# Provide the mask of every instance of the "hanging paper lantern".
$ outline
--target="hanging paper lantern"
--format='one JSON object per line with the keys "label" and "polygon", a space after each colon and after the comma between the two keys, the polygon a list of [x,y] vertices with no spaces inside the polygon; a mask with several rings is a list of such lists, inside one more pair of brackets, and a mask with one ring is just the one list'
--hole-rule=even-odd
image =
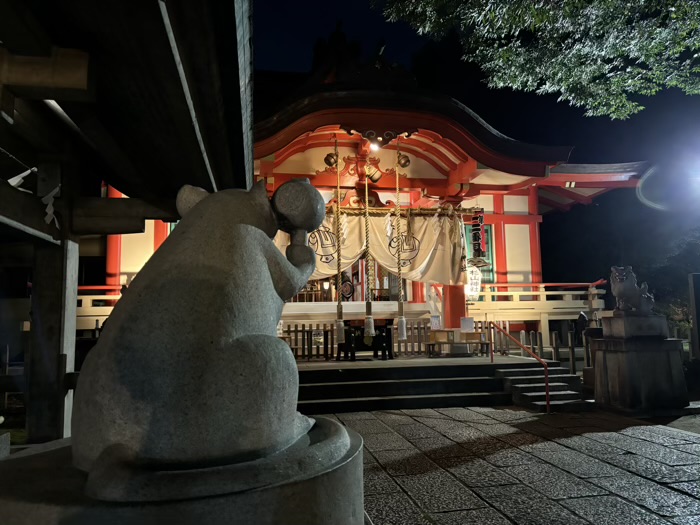
{"label": "hanging paper lantern", "polygon": [[465,293],[469,301],[477,301],[481,293],[481,289],[482,273],[480,269],[472,264],[467,264],[467,283],[465,286]]}

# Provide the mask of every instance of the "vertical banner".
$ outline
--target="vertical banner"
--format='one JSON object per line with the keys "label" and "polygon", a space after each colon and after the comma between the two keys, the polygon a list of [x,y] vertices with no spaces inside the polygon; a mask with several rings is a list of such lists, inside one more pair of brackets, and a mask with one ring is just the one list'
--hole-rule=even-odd
{"label": "vertical banner", "polygon": [[482,274],[480,268],[470,264],[467,267],[467,283],[465,286],[465,293],[468,300],[472,302],[478,300],[481,293],[481,288]]}
{"label": "vertical banner", "polygon": [[471,223],[471,232],[472,254],[473,258],[484,257],[486,251],[485,249],[484,222],[484,216],[482,211],[472,216]]}

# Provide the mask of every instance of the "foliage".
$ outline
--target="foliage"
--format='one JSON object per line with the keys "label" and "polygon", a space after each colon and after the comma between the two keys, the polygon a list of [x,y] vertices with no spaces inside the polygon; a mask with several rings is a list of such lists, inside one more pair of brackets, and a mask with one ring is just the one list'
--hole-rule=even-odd
{"label": "foliage", "polygon": [[462,59],[479,64],[487,75],[489,86],[497,88],[508,87],[540,94],[558,93],[561,100],[586,108],[587,116],[604,115],[624,119],[644,108],[634,96],[643,95],[649,96],[667,88],[678,88],[689,94],[700,94],[700,3],[696,0],[640,0],[632,1],[606,0],[377,0],[389,21],[405,20],[420,33],[440,38],[454,32],[458,34],[464,53]]}
{"label": "foliage", "polygon": [[691,325],[689,302],[689,287],[688,274],[700,272],[700,229],[696,229],[689,234],[685,240],[679,244],[675,251],[668,256],[664,262],[652,270],[649,279],[649,285],[654,295],[658,310],[667,317],[672,327],[677,327],[682,334],[688,333]]}

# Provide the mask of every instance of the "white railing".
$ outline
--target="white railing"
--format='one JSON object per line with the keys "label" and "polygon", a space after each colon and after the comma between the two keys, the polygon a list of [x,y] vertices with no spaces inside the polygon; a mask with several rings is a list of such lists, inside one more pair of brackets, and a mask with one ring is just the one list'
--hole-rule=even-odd
{"label": "white railing", "polygon": [[603,289],[591,288],[580,290],[570,289],[558,290],[547,290],[548,284],[536,285],[531,285],[515,288],[510,285],[501,286],[487,285],[488,289],[483,290],[478,300],[468,304],[470,315],[480,319],[488,315],[491,320],[496,313],[501,320],[534,320],[539,319],[541,314],[547,314],[553,319],[565,319],[574,318],[582,311],[588,314],[592,312],[603,310],[605,305],[602,296],[606,293]]}
{"label": "white railing", "polygon": [[96,328],[100,328],[106,319],[108,318],[121,295],[85,295],[79,294],[78,299],[76,325],[76,330],[92,330]]}
{"label": "white railing", "polygon": [[[469,316],[478,321],[541,321],[575,319],[582,310],[588,315],[604,309],[603,297],[605,290],[581,284],[546,284],[521,283],[519,284],[488,284],[483,286],[483,290],[478,300],[468,304]],[[116,289],[112,294],[91,295],[80,289],[78,297],[77,322],[77,330],[91,330],[96,328],[96,322],[100,328],[110,314],[116,301],[121,297]],[[284,321],[334,320],[336,316],[336,302],[310,302],[308,303],[286,303],[282,316]],[[373,315],[378,318],[395,318],[398,311],[398,303],[394,301],[379,301],[373,303]],[[365,303],[357,301],[343,303],[344,315],[346,319],[363,319],[365,314]],[[405,316],[415,319],[429,317],[430,313],[426,303],[405,303]],[[91,293],[102,291],[95,289]]]}

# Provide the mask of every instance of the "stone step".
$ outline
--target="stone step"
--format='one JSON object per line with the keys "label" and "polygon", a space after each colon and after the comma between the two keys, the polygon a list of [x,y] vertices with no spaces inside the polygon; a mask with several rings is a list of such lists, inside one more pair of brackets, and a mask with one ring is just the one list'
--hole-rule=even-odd
{"label": "stone step", "polygon": [[[555,401],[560,401],[581,400],[581,394],[582,393],[568,390],[560,391],[550,391],[550,402]],[[517,400],[526,403],[533,403],[537,401],[546,401],[546,394],[544,390],[540,392],[535,392],[523,393],[518,395],[519,399]],[[516,400],[516,396],[514,394],[514,401]]]}
{"label": "stone step", "polygon": [[[497,369],[495,373],[496,377],[512,378],[520,376],[528,376],[539,375],[544,376],[543,368],[540,367],[535,373],[533,369],[510,368],[506,369]],[[551,366],[548,368],[549,376],[565,375],[569,375],[570,371],[566,368],[558,366]]]}
{"label": "stone step", "polygon": [[[545,385],[544,381],[539,383],[523,384],[511,384],[511,390],[515,396],[515,394],[538,392],[545,392]],[[572,390],[571,386],[567,383],[563,382],[553,382],[549,384],[550,392],[559,391],[565,391]]]}
{"label": "stone step", "polygon": [[488,393],[466,393],[405,396],[360,397],[352,399],[331,399],[299,401],[297,408],[301,413],[308,415],[347,412],[399,409],[434,408],[464,407],[471,406],[507,406],[512,404],[512,398],[510,394],[505,392],[492,392]]}
{"label": "stone step", "polygon": [[[595,404],[584,400],[554,401],[550,400],[550,408],[552,412],[580,412],[592,410],[595,406]],[[536,401],[527,405],[527,408],[542,412],[546,411],[546,401]]]}
{"label": "stone step", "polygon": [[[299,384],[350,382],[383,380],[424,379],[479,377],[494,377],[497,365],[486,363],[479,363],[469,364],[472,358],[464,357],[464,364],[455,364],[454,360],[446,361],[437,358],[429,365],[414,365],[410,361],[399,359],[393,361],[382,361],[379,367],[374,361],[332,361],[327,364],[337,364],[337,368],[299,369]],[[526,360],[508,366],[507,368],[529,370],[532,375],[542,368],[537,362]]]}
{"label": "stone step", "polygon": [[458,377],[456,378],[444,378],[360,381],[355,381],[303,384],[299,385],[299,400],[304,401],[316,399],[353,398],[359,394],[363,397],[369,397],[411,395],[423,395],[447,393],[503,392],[503,378],[487,377]]}
{"label": "stone step", "polygon": [[[539,375],[521,376],[504,378],[504,383],[508,389],[518,385],[539,384],[539,383],[544,384],[544,374],[537,374]],[[571,385],[580,383],[581,379],[578,375],[569,374],[550,376],[550,384],[554,382],[561,383],[566,383]]]}

